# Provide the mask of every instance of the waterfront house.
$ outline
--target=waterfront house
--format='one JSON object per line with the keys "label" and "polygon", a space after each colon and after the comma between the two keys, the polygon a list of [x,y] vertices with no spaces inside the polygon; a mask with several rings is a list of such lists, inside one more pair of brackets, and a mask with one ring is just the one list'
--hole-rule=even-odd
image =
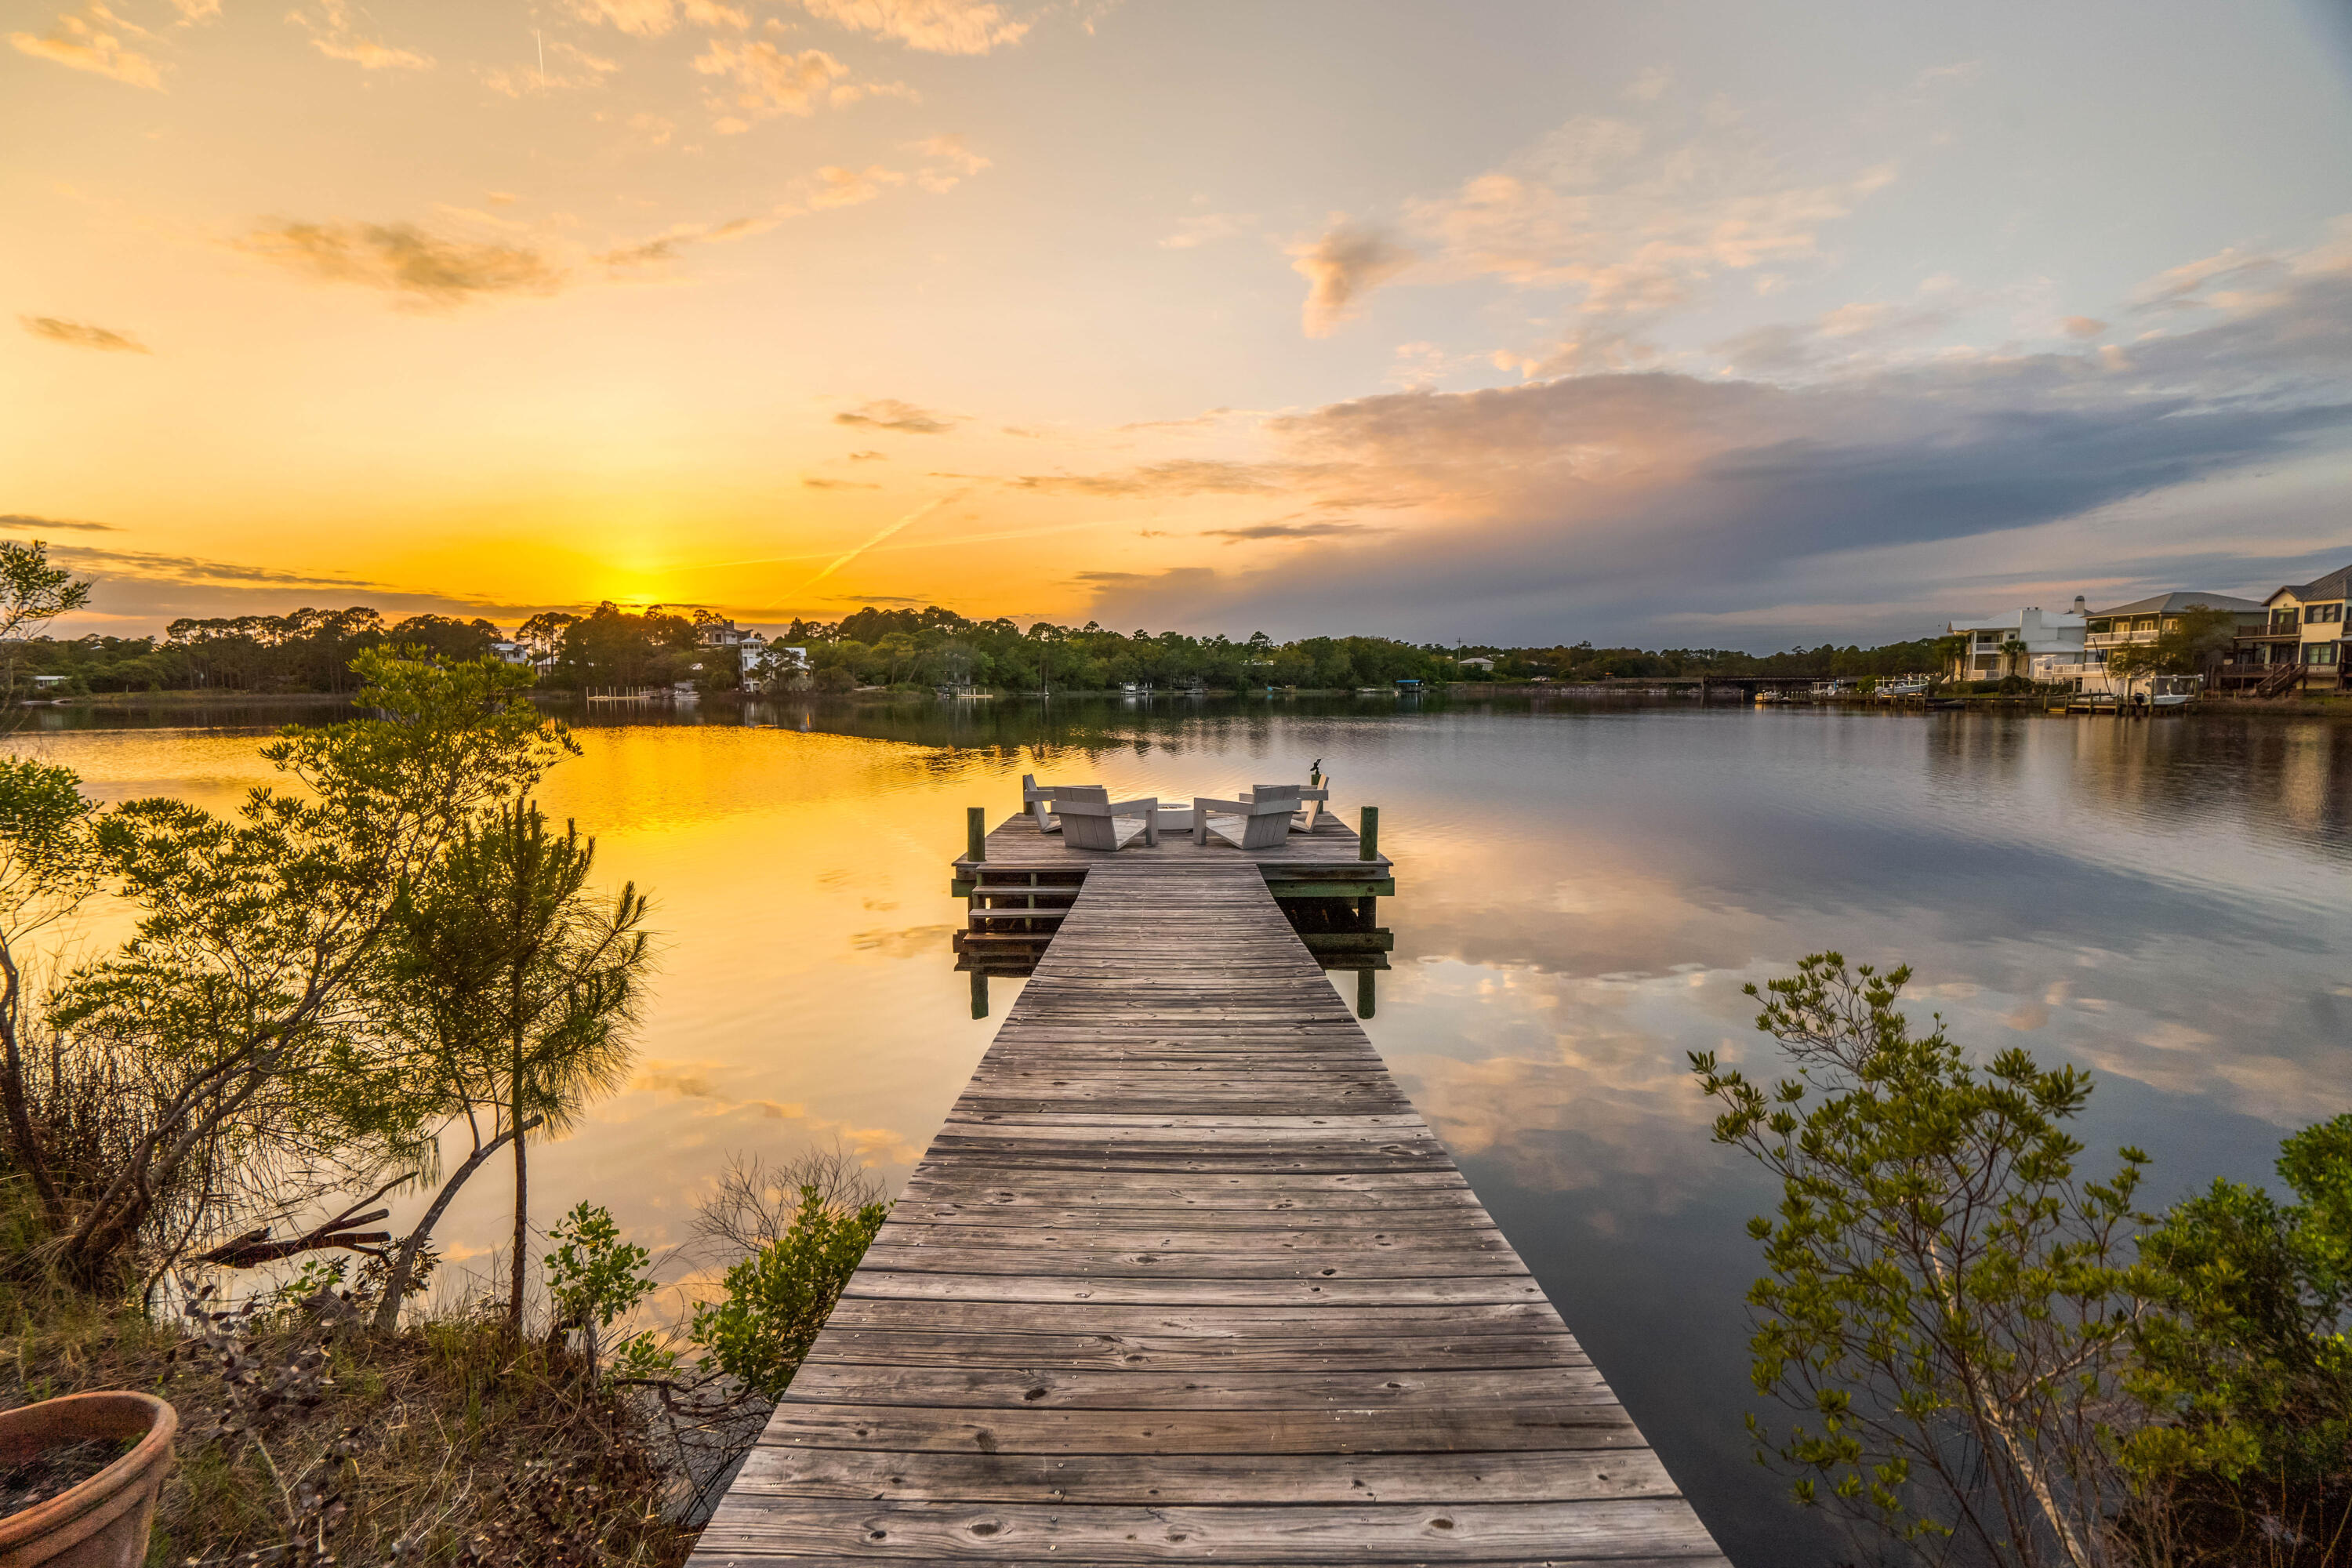
{"label": "waterfront house", "polygon": [[2037,606],[2027,606],[1986,618],[1948,622],[1946,635],[1965,639],[1955,651],[1946,671],[1950,679],[1986,680],[2040,671],[2046,660],[2052,668],[2072,670],[2083,658],[2086,616],[2082,597],[2077,595],[2072,611],[2048,612]]}
{"label": "waterfront house", "polygon": [[511,665],[528,665],[533,662],[532,654],[517,641],[499,639],[490,643],[491,653],[502,662]]}
{"label": "waterfront house", "polygon": [[812,668],[805,647],[790,647],[759,638],[742,644],[741,682],[746,690],[767,691],[777,678],[793,685]]}
{"label": "waterfront house", "polygon": [[[706,648],[717,650],[732,649],[736,655],[740,679],[747,685],[756,684],[770,653],[770,645],[764,635],[755,630],[738,627],[732,620],[712,617],[702,620],[698,628],[698,642]],[[805,665],[805,653],[801,651],[801,664]]]}
{"label": "waterfront house", "polygon": [[1494,669],[1496,661],[1492,658],[1479,657],[1473,657],[1458,660],[1459,667],[1464,669],[1475,669],[1489,673]]}
{"label": "waterfront house", "polygon": [[[2084,656],[2076,669],[2053,668],[2045,679],[2063,682],[2078,692],[2126,695],[2123,683],[2113,681],[2105,668],[2109,653],[2119,647],[2149,642],[2177,626],[2183,613],[2197,608],[2228,611],[2236,616],[2240,638],[2263,626],[2269,618],[2263,604],[2206,590],[2180,590],[2091,612],[2087,618]],[[2234,666],[2233,650],[2213,655],[2204,674],[2209,684],[2218,684]]]}
{"label": "waterfront house", "polygon": [[[2282,586],[2264,602],[2263,618],[2252,627],[2242,627],[2224,673],[2223,684],[2259,687],[2273,680],[2302,688],[2344,689],[2345,649],[2347,591],[2352,590],[2352,566],[2347,566],[2309,583]],[[2283,674],[2287,666],[2298,671],[2293,678]]]}

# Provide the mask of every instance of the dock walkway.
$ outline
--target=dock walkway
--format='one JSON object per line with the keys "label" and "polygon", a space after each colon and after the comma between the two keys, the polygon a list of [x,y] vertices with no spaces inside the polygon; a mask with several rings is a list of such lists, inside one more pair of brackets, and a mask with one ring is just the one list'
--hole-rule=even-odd
{"label": "dock walkway", "polygon": [[1724,1564],[1714,1542],[1291,928],[1249,857],[1124,851],[1089,857],[1080,893],[710,1524],[691,1563],[1121,1564],[1202,1558],[1226,1563]]}

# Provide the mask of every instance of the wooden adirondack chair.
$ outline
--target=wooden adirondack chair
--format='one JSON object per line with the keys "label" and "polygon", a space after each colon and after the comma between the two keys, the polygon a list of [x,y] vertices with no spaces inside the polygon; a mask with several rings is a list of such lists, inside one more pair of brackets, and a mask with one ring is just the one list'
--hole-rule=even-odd
{"label": "wooden adirondack chair", "polygon": [[1155,820],[1158,809],[1156,797],[1118,802],[1094,798],[1091,793],[1084,797],[1064,795],[1054,797],[1052,806],[1060,819],[1065,841],[1072,848],[1114,851],[1122,847],[1118,825],[1120,818],[1142,818],[1140,835],[1148,845],[1156,847],[1159,841]]}
{"label": "wooden adirondack chair", "polygon": [[1087,798],[1108,802],[1108,786],[1041,786],[1036,784],[1034,774],[1024,774],[1022,781],[1024,807],[1034,818],[1041,833],[1061,832],[1061,823],[1049,812],[1049,803],[1057,795],[1074,799]]}
{"label": "wooden adirondack chair", "polygon": [[1298,813],[1292,825],[1297,830],[1311,830],[1320,811],[1329,796],[1328,788],[1289,784],[1256,784],[1242,795],[1243,800],[1255,802],[1287,800]]}
{"label": "wooden adirondack chair", "polygon": [[[1289,832],[1296,803],[1287,797],[1259,800],[1220,800],[1202,797],[1194,801],[1194,812],[1197,819],[1196,842],[1206,845],[1213,831],[1244,850],[1271,847],[1284,843]],[[1211,814],[1242,819],[1238,837],[1230,828],[1211,826]]]}

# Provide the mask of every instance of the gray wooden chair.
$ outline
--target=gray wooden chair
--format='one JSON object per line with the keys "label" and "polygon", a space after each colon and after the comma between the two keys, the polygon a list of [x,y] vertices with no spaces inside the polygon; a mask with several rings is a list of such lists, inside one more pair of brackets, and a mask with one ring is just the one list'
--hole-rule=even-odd
{"label": "gray wooden chair", "polygon": [[1036,784],[1034,774],[1024,774],[1022,781],[1024,807],[1034,819],[1042,835],[1061,831],[1061,823],[1050,813],[1050,804],[1055,796],[1076,799],[1094,799],[1108,802],[1109,797],[1107,786],[1041,786]]}
{"label": "gray wooden chair", "polygon": [[1321,810],[1329,798],[1329,788],[1290,784],[1256,784],[1242,795],[1242,800],[1253,802],[1289,801],[1297,814],[1291,824],[1295,830],[1311,831]]}
{"label": "gray wooden chair", "polygon": [[[1212,833],[1245,850],[1273,847],[1285,842],[1289,832],[1296,802],[1286,797],[1261,800],[1223,800],[1203,797],[1194,800],[1196,842],[1206,845]],[[1237,834],[1231,826],[1212,826],[1212,815],[1241,819]]]}
{"label": "gray wooden chair", "polygon": [[[1152,847],[1160,842],[1155,820],[1159,804],[1155,797],[1117,802],[1095,798],[1096,792],[1090,785],[1087,795],[1057,795],[1050,804],[1059,818],[1065,843],[1073,848],[1114,851],[1139,835]],[[1120,820],[1140,818],[1139,827],[1121,837],[1119,830]]]}

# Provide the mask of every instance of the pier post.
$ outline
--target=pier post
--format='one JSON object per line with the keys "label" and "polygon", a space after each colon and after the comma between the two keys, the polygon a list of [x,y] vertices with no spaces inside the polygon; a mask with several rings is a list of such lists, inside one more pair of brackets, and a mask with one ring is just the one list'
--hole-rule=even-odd
{"label": "pier post", "polygon": [[1378,858],[1380,807],[1368,805],[1361,809],[1360,834],[1360,858],[1368,861]]}
{"label": "pier post", "polygon": [[986,820],[986,807],[974,805],[967,808],[967,830],[968,836],[967,858],[975,863],[985,859]]}
{"label": "pier post", "polygon": [[1375,996],[1376,971],[1370,968],[1358,970],[1356,1013],[1359,1018],[1368,1020],[1375,1016]]}
{"label": "pier post", "polygon": [[971,1017],[976,1020],[984,1019],[989,1016],[988,975],[985,970],[975,968],[970,971],[970,982]]}

